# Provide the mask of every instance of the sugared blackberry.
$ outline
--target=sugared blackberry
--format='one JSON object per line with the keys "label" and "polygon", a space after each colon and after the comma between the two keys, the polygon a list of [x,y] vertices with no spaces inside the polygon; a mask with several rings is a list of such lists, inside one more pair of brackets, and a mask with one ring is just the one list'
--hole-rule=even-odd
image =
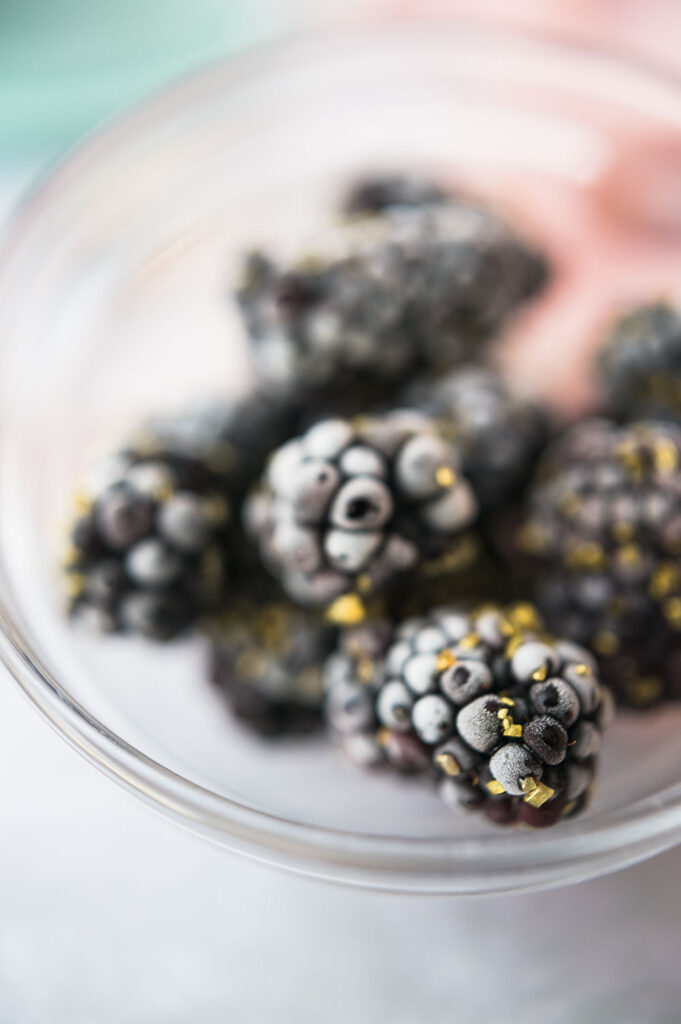
{"label": "sugared blackberry", "polygon": [[255,395],[241,399],[206,402],[176,416],[158,417],[149,421],[125,450],[103,461],[90,472],[79,497],[66,558],[66,581],[72,613],[103,632],[129,631],[156,639],[166,639],[186,630],[224,597],[224,564],[228,561],[232,578],[247,571],[244,545],[238,515],[230,515],[261,471],[268,451],[289,436],[294,414],[286,405]]}
{"label": "sugared blackberry", "polygon": [[511,313],[543,287],[547,268],[543,259],[492,212],[464,201],[418,206],[389,206],[376,215],[352,219],[290,265],[281,265],[262,252],[247,258],[237,298],[251,343],[256,372],[262,387],[270,393],[288,395],[329,408],[355,411],[388,396],[415,373],[450,366],[481,349],[485,342],[502,327]]}
{"label": "sugared blackberry", "polygon": [[236,718],[258,733],[268,736],[307,732],[316,728],[321,722],[322,680],[322,664],[334,645],[335,631],[323,623],[318,615],[296,607],[282,597],[273,595],[274,587],[270,586],[267,598],[242,596],[234,598],[211,630],[210,673]]}
{"label": "sugared blackberry", "polygon": [[89,474],[77,499],[77,511],[71,527],[65,562],[65,582],[72,616],[100,632],[129,632],[160,640],[171,638],[192,626],[203,615],[215,607],[222,597],[225,584],[224,554],[230,507],[212,472],[205,464],[180,456],[142,454],[129,449],[103,461]]}
{"label": "sugared blackberry", "polygon": [[324,691],[324,718],[331,737],[353,763],[363,767],[370,767],[382,763],[390,763],[401,771],[416,772],[427,770],[430,766],[430,753],[413,732],[398,731],[380,725],[376,712],[376,698],[384,678],[384,656],[392,637],[393,628],[388,620],[383,619],[341,631],[337,648],[326,660],[323,671]]}
{"label": "sugared blackberry", "polygon": [[439,204],[453,200],[454,196],[437,183],[429,179],[411,175],[392,174],[394,175],[368,176],[357,181],[348,189],[341,202],[341,213],[347,216],[378,214],[393,206],[421,207],[426,205]]}
{"label": "sugared blackberry", "polygon": [[620,318],[613,326],[600,353],[599,368],[607,411],[617,419],[627,421],[644,418],[667,419],[681,421],[681,312],[663,301],[635,308]]}
{"label": "sugared blackberry", "polygon": [[521,821],[534,826],[547,825],[582,808],[593,777],[602,729],[611,707],[598,680],[592,655],[573,644],[546,636],[536,610],[526,604],[507,607],[489,606],[472,613],[452,607],[404,623],[396,629],[394,641],[384,657],[383,681],[377,693],[375,706],[379,723],[393,732],[414,735],[430,751],[441,778],[440,791],[447,803],[485,811],[492,820],[502,823]]}
{"label": "sugared blackberry", "polygon": [[681,695],[679,664],[681,648],[681,426],[644,421],[621,427],[605,420],[589,420],[572,429],[546,453],[530,496],[528,517],[520,536],[521,544],[536,560],[536,596],[551,628],[589,646],[599,657],[603,676],[621,701],[638,706],[656,703],[661,697]]}
{"label": "sugared blackberry", "polygon": [[471,487],[460,472],[457,448],[443,439],[435,422],[416,411],[405,410],[351,420],[322,420],[300,437],[288,442],[272,458],[260,489],[249,498],[245,511],[246,529],[257,543],[264,561],[294,601],[313,607],[329,606],[333,621],[348,625],[363,618],[361,595],[380,593],[399,575],[427,561],[442,557],[476,518],[477,502]]}
{"label": "sugared blackberry", "polygon": [[548,414],[536,404],[514,394],[501,375],[490,369],[474,366],[466,366],[432,380],[426,378],[411,386],[403,396],[405,404],[414,405],[440,421],[448,436],[456,442],[461,452],[462,467],[484,509],[511,502],[518,498],[528,481],[538,455],[546,442],[549,430]]}

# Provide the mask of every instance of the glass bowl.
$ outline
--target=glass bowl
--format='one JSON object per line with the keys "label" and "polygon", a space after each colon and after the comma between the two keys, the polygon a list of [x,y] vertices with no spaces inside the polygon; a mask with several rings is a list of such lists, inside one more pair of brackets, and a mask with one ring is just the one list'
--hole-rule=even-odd
{"label": "glass bowl", "polygon": [[[367,167],[417,168],[465,182],[511,206],[517,198],[541,235],[547,195],[584,196],[606,167],[622,126],[679,132],[681,91],[677,83],[616,59],[535,39],[448,24],[382,28],[288,41],[209,68],[162,92],[88,139],[33,191],[9,229],[0,263],[0,587],[3,660],[33,703],[63,736],[101,769],[165,814],[227,847],[312,876],[384,889],[452,894],[544,888],[585,879],[646,857],[675,843],[681,835],[681,712],[677,709],[619,718],[606,744],[599,788],[586,815],[543,832],[504,832],[473,815],[457,817],[420,785],[351,769],[322,739],[267,745],[232,723],[205,677],[202,645],[194,640],[157,648],[126,639],[95,641],[70,628],[61,615],[55,568],[61,521],[74,481],[93,455],[112,446],[146,414],[176,409],[193,398],[249,387],[248,353],[227,294],[239,252],[256,243],[290,245],[324,222],[339,186]],[[541,368],[571,353],[552,352],[549,336],[527,355],[527,379],[562,395],[560,367],[551,375]],[[642,262],[641,280],[679,265],[676,242]]]}

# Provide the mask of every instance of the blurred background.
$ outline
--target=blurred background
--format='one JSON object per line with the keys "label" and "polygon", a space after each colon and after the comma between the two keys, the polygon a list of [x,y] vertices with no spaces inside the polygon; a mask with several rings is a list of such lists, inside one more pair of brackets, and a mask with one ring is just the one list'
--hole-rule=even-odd
{"label": "blurred background", "polygon": [[[0,1023],[214,1023],[234,1016],[243,1024],[253,1021],[400,1024],[472,1020],[532,1024],[677,1022],[681,986],[676,953],[681,919],[680,854],[673,852],[625,872],[566,891],[522,897],[465,900],[401,898],[329,888],[229,856],[157,818],[79,759],[35,716],[3,669],[0,714]],[[4,216],[38,173],[97,122],[192,67],[287,33],[310,30],[329,31],[346,22],[460,16],[544,32],[633,55],[673,74],[681,73],[681,7],[676,0],[526,0],[415,2],[224,0],[118,0],[0,0],[0,213]],[[681,209],[678,153],[663,153],[654,170],[637,163],[642,175],[655,174],[672,217]]]}

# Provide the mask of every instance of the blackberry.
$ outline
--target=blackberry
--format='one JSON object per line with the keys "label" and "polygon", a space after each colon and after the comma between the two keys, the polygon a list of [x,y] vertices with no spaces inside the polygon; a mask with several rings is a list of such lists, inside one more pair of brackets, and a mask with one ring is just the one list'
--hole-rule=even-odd
{"label": "blackberry", "polygon": [[310,607],[327,607],[332,620],[346,625],[355,623],[365,615],[361,595],[381,594],[397,576],[444,555],[475,519],[478,510],[475,494],[459,470],[458,449],[442,438],[435,423],[416,411],[403,410],[349,421],[337,419],[319,421],[301,437],[288,442],[271,459],[261,488],[250,497],[245,508],[245,527],[258,544],[263,560],[293,600]]}
{"label": "blackberry", "polygon": [[427,205],[440,204],[453,200],[454,196],[434,181],[416,176],[395,174],[379,176],[369,176],[358,180],[349,188],[341,203],[341,213],[347,216],[360,216],[370,214],[379,214],[394,206],[421,207]]}
{"label": "blackberry", "polygon": [[406,404],[415,406],[441,422],[448,435],[460,447],[463,469],[484,509],[512,502],[519,498],[529,480],[536,460],[549,435],[549,418],[547,413],[536,404],[513,394],[501,375],[490,369],[474,366],[465,366],[433,380],[424,379],[411,386],[403,397]]}
{"label": "blackberry", "polygon": [[65,584],[72,616],[99,632],[133,632],[155,640],[170,639],[190,627],[221,600],[225,588],[224,552],[230,508],[212,472],[202,463],[179,456],[148,454],[127,450],[100,463],[90,475],[76,501],[77,509],[71,528],[65,563]]}
{"label": "blackberry", "polygon": [[351,412],[388,397],[413,374],[449,366],[479,351],[520,305],[540,291],[546,279],[546,265],[543,259],[492,212],[465,201],[419,206],[388,206],[375,216],[360,217],[347,223],[296,262],[284,267],[263,252],[246,258],[237,299],[251,342],[256,374],[265,392],[296,396],[305,404]]}
{"label": "blackberry", "polygon": [[333,647],[336,632],[323,623],[317,615],[298,608],[272,592],[274,588],[270,587],[267,599],[244,597],[234,600],[211,631],[210,675],[224,696],[234,716],[254,731],[267,736],[309,732],[321,725],[322,663]]}
{"label": "blackberry", "polygon": [[681,695],[678,669],[681,646],[681,426],[645,421],[622,427],[605,420],[589,420],[572,429],[547,452],[529,499],[528,517],[520,536],[521,545],[535,558],[537,598],[551,628],[589,646],[598,655],[603,676],[622,702],[640,706]]}
{"label": "blackberry", "polygon": [[384,679],[384,657],[392,636],[392,626],[388,620],[380,619],[373,622],[345,630],[340,633],[336,650],[327,658],[323,669],[324,691],[324,718],[331,737],[353,763],[366,768],[388,762],[401,771],[414,772],[424,771],[430,767],[430,754],[413,732],[397,731],[380,725],[376,712],[376,698]]}
{"label": "blackberry", "polygon": [[617,419],[628,421],[635,419],[650,418],[680,421],[681,417],[681,313],[672,306],[662,302],[637,307],[620,318],[613,326],[600,353],[599,368],[607,411]]}
{"label": "blackberry", "polygon": [[184,631],[217,605],[225,593],[224,563],[228,561],[232,578],[250,569],[239,521],[229,514],[262,471],[265,458],[271,448],[289,436],[294,414],[288,406],[255,395],[241,399],[206,402],[176,416],[158,417],[149,421],[125,450],[103,461],[91,472],[79,497],[66,557],[66,583],[72,614],[104,632],[128,631],[156,639],[167,639]]}
{"label": "blackberry", "polygon": [[598,679],[592,655],[574,644],[547,636],[535,608],[525,605],[503,607],[491,605],[472,612],[455,607],[433,611],[427,616],[407,621],[398,627],[384,660],[383,680],[375,698],[378,721],[389,730],[413,735],[430,751],[440,779],[440,792],[447,803],[482,810],[499,824],[520,821],[535,826],[553,824],[557,819],[577,812],[584,804],[594,775],[602,728],[610,714],[610,703]]}

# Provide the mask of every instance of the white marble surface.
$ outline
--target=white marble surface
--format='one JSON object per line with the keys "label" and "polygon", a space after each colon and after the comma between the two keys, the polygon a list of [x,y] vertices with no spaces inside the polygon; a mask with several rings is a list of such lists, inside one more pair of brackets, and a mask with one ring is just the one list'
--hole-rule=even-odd
{"label": "white marble surface", "polygon": [[335,888],[293,877],[229,855],[161,819],[102,776],[61,741],[24,701],[12,680],[3,675],[0,708],[0,1021],[10,1024],[122,1024],[212,1024],[235,1018],[241,1024],[271,1020],[281,1024],[377,1024],[450,1024],[455,1021],[538,1024],[678,1023],[681,980],[678,968],[681,853],[672,852],[628,871],[572,889],[524,897],[441,899],[396,897]]}
{"label": "white marble surface", "polygon": [[[286,875],[227,854],[162,820],[114,785],[73,752],[38,718],[4,670],[0,674],[0,1024],[166,1024],[273,1021],[277,1024],[377,1024],[451,1024],[455,1022],[546,1024],[678,1024],[681,989],[678,954],[681,915],[680,850],[625,872],[572,889],[532,896],[458,900],[395,897],[333,888]],[[26,173],[0,175],[0,210],[8,206]]]}

